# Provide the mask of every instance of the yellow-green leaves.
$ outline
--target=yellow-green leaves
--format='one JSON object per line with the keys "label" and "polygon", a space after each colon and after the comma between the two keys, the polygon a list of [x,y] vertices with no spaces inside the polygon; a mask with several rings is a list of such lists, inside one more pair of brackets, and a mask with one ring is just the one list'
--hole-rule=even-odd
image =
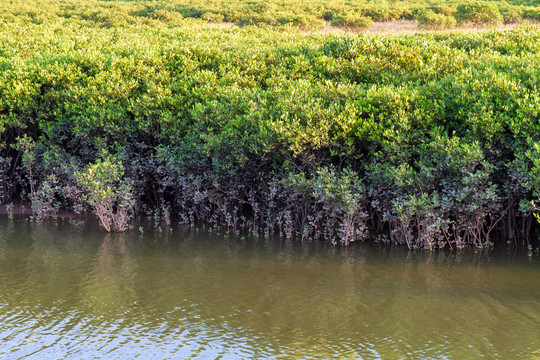
{"label": "yellow-green leaves", "polygon": [[122,164],[113,156],[105,153],[102,159],[99,159],[94,163],[87,165],[84,170],[75,174],[78,184],[86,191],[81,200],[86,201],[93,209],[100,222],[107,231],[123,231],[128,228],[133,209],[134,203],[130,182],[124,178],[124,169]]}

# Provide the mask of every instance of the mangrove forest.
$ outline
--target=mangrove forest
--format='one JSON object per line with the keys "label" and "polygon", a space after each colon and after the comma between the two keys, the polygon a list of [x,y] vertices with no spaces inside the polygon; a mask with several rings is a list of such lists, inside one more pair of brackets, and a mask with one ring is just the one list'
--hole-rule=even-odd
{"label": "mangrove forest", "polygon": [[[147,217],[160,226],[172,223],[217,226],[228,231],[275,235],[305,240],[322,240],[338,244],[369,240],[429,249],[490,246],[499,240],[527,244],[538,229],[537,217],[540,203],[540,31],[534,22],[524,22],[506,30],[489,29],[493,25],[539,19],[540,11],[533,2],[521,1],[475,3],[443,2],[436,7],[425,1],[394,2],[378,7],[362,0],[327,2],[317,0],[275,1],[202,2],[181,1],[31,0],[0,3],[0,209],[9,217],[25,206],[37,221],[57,216],[62,212],[94,213],[106,231],[127,231],[136,217]],[[485,27],[477,31],[430,31],[392,35],[358,33],[373,22],[401,19],[427,23],[430,16],[435,25],[448,28],[467,23]],[[325,25],[355,31],[318,31]]]}

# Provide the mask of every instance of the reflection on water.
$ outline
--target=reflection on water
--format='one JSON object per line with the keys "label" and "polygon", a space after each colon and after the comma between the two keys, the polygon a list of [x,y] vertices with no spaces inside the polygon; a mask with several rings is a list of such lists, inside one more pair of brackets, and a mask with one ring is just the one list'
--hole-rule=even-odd
{"label": "reflection on water", "polygon": [[361,358],[365,359],[442,358],[540,358],[540,255],[517,251],[409,253],[406,249],[358,246],[342,249],[316,243],[264,239],[244,241],[206,233],[178,231],[165,235],[131,233],[108,235],[91,226],[78,227],[51,223],[33,224],[0,220],[0,359],[38,358],[97,359],[157,358],[162,359],[206,358]]}

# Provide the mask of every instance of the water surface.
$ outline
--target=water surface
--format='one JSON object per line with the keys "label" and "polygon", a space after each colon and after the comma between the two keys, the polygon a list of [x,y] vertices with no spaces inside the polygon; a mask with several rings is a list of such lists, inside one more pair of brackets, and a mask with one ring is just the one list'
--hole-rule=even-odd
{"label": "water surface", "polygon": [[346,249],[336,248],[324,244],[274,239],[244,239],[193,230],[158,233],[148,229],[142,234],[134,230],[126,234],[108,235],[92,224],[80,226],[50,222],[38,224],[0,219],[0,359],[233,359],[328,358],[351,359],[448,359],[501,358],[540,359],[540,255],[525,251],[508,249],[474,252],[409,252],[403,248],[354,245]]}

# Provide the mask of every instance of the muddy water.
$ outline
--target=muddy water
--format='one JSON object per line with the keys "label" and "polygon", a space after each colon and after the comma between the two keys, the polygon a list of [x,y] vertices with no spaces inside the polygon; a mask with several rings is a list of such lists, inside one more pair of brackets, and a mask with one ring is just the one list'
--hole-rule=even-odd
{"label": "muddy water", "polygon": [[193,230],[156,233],[149,228],[142,234],[135,230],[123,235],[109,236],[92,225],[76,226],[51,222],[38,224],[0,219],[0,359],[243,359],[318,358],[373,359],[471,359],[481,357],[507,359],[540,359],[540,255],[533,251],[505,249],[475,252],[410,252],[397,247],[357,246],[341,249],[322,244],[274,239],[244,239]]}

